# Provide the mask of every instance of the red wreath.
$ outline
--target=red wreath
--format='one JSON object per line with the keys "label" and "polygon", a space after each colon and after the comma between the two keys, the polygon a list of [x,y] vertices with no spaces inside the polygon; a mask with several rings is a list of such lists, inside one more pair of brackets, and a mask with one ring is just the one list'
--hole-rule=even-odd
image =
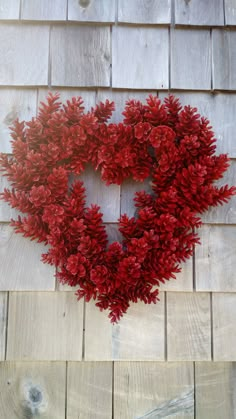
{"label": "red wreath", "polygon": [[[202,224],[199,215],[210,207],[227,202],[236,191],[234,187],[223,186],[219,188],[213,182],[221,177],[230,164],[226,154],[215,155],[215,138],[207,119],[199,116],[196,109],[189,106],[182,107],[177,99],[171,96],[165,99],[163,105],[157,97],[149,96],[145,104],[134,100],[128,101],[123,113],[124,119],[122,123],[114,124],[108,122],[115,105],[108,100],[85,114],[82,98],[74,98],[62,106],[57,95],[48,94],[47,103],[42,103],[37,117],[28,122],[15,121],[12,131],[12,144],[13,154],[9,156],[2,154],[0,158],[1,169],[12,185],[12,189],[5,189],[2,198],[26,216],[11,222],[16,231],[26,236],[49,245],[48,253],[42,255],[43,262],[57,266],[57,276],[62,283],[78,287],[77,296],[88,301],[93,297],[100,309],[108,309],[111,321],[116,322],[128,309],[130,302],[141,300],[147,303],[157,303],[160,283],[175,277],[180,270],[180,264],[193,254],[194,245],[200,241],[194,230]],[[109,245],[101,214],[97,205],[85,206],[85,189],[81,181],[77,181],[68,189],[68,181],[71,174],[80,175],[88,162],[96,170],[100,170],[102,179],[108,184],[121,184],[127,177],[141,182],[150,176],[152,180],[152,193],[137,192],[134,199],[137,209],[137,216],[130,218],[124,213],[119,220],[119,229],[123,236],[122,243],[115,242]]]}

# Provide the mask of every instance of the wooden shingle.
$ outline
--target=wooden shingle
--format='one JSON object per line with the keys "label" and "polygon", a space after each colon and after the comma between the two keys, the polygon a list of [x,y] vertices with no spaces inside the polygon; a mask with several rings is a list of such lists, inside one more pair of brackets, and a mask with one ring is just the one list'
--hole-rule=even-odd
{"label": "wooden shingle", "polygon": [[81,417],[81,419],[111,419],[112,415],[112,362],[69,362],[68,365],[67,390],[67,419],[73,419]]}
{"label": "wooden shingle", "polygon": [[37,290],[43,290],[47,291],[55,289],[55,280],[54,276],[55,272],[55,268],[52,266],[44,264],[41,260],[41,254],[46,253],[47,249],[44,245],[39,243],[30,241],[28,238],[24,238],[19,234],[15,234],[12,227],[6,224],[0,224],[0,256],[1,260],[0,267],[0,290],[26,290],[30,291]]}
{"label": "wooden shingle", "polygon": [[149,1],[143,0],[128,0],[130,1],[122,0],[118,0],[118,22],[134,23],[149,24],[167,24],[171,22],[171,0],[153,0]]}
{"label": "wooden shingle", "polygon": [[59,360],[81,360],[82,356],[83,313],[83,301],[78,302],[75,296],[72,292],[49,292],[45,293],[35,292],[28,293],[20,292],[10,292],[9,307],[8,334],[7,355],[7,360],[50,360],[54,361]]}
{"label": "wooden shingle", "polygon": [[187,292],[189,292],[193,291],[193,262],[192,258],[191,258],[186,261],[186,262],[181,264],[182,271],[181,272],[176,274],[176,279],[172,279],[172,277],[170,280],[160,284],[160,290],[163,291]]}
{"label": "wooden shingle", "polygon": [[212,303],[213,317],[213,357],[214,361],[236,361],[236,336],[235,332],[236,324],[236,293],[213,293]]}
{"label": "wooden shingle", "polygon": [[0,11],[0,19],[7,19],[11,20],[15,19],[19,19],[20,9],[20,0],[1,0]]}
{"label": "wooden shingle", "polygon": [[0,395],[1,417],[10,419],[41,417],[50,418],[64,419],[65,415],[65,398],[66,376],[66,364],[61,362],[60,363],[54,362],[43,363],[37,362],[5,362],[0,364]]}
{"label": "wooden shingle", "polygon": [[236,1],[234,0],[224,0],[225,6],[225,24],[228,25],[236,25]]}
{"label": "wooden shingle", "polygon": [[5,292],[0,292],[0,361],[4,360],[5,355],[6,337],[7,314],[7,293]]}
{"label": "wooden shingle", "polygon": [[195,367],[195,386],[196,408],[196,419],[230,419],[234,418],[236,414],[235,399],[236,363],[226,362],[196,362]]}
{"label": "wooden shingle", "polygon": [[184,0],[175,0],[175,23],[183,25],[192,25],[211,26],[224,25],[224,7],[223,0],[190,0],[192,1]]}
{"label": "wooden shingle", "polygon": [[236,31],[226,30],[213,29],[212,35],[213,47],[213,88],[215,89],[236,90]]}
{"label": "wooden shingle", "polygon": [[115,16],[116,0],[68,0],[68,20],[74,21],[91,22],[115,22]]}
{"label": "wooden shingle", "polygon": [[48,20],[52,21],[57,20],[57,21],[66,20],[67,8],[67,0],[33,0],[35,1],[27,0],[22,0],[21,11],[21,19],[26,20],[41,20],[43,21]]}
{"label": "wooden shingle", "polygon": [[210,30],[182,29],[177,29],[175,30],[171,30],[171,88],[179,89],[206,90],[211,88],[211,49]]}
{"label": "wooden shingle", "polygon": [[85,359],[88,360],[147,360],[164,360],[164,349],[165,345],[164,326],[164,293],[160,293],[160,301],[156,304],[146,305],[140,302],[131,306],[118,324],[111,325],[107,311],[100,312],[93,302],[86,304],[85,327]]}
{"label": "wooden shingle", "polygon": [[28,24],[24,25],[8,24],[0,24],[0,85],[22,85],[26,86],[35,85],[48,85],[48,66],[49,44],[49,27],[45,25],[34,25]]}
{"label": "wooden shingle", "polygon": [[110,30],[109,26],[61,26],[59,25],[52,28],[51,39],[51,84],[54,86],[83,86],[87,87],[96,86],[110,86]]}
{"label": "wooden shingle", "polygon": [[146,418],[148,419],[173,417],[174,418],[179,418],[194,419],[194,388],[193,367],[192,363],[172,363],[138,362],[116,362],[114,370],[114,419]]}
{"label": "wooden shingle", "polygon": [[[0,222],[9,222],[12,218],[16,219],[20,213],[16,210],[12,208],[5,202],[1,199],[0,200]],[[0,176],[0,193],[2,193],[3,192],[5,188],[9,188],[9,183],[6,178],[5,176]]]}
{"label": "wooden shingle", "polygon": [[113,27],[112,34],[112,87],[120,88],[141,89],[166,89],[169,85],[169,77],[168,73],[169,63],[169,37],[167,28],[132,27],[121,26],[123,27]]}
{"label": "wooden shingle", "polygon": [[206,293],[183,293],[167,292],[167,357],[168,361],[174,361],[207,360],[211,360],[211,332],[210,309],[210,295]]}

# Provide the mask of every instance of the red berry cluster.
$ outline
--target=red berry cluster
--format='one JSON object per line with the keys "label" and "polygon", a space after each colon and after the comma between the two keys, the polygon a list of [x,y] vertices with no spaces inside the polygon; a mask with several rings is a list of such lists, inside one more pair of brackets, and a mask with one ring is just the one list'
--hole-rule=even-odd
{"label": "red berry cluster", "polygon": [[[178,100],[172,96],[165,99],[163,105],[157,97],[149,96],[145,104],[132,100],[128,101],[123,113],[124,121],[118,124],[107,123],[115,106],[107,100],[85,114],[82,98],[74,98],[62,106],[57,95],[48,94],[47,103],[42,103],[38,116],[29,122],[16,121],[12,129],[12,144],[13,154],[9,156],[2,154],[0,158],[1,169],[13,187],[3,191],[2,198],[25,215],[11,222],[17,232],[50,246],[48,252],[42,256],[43,261],[57,267],[57,275],[61,282],[78,287],[77,296],[88,300],[95,298],[100,309],[109,309],[111,322],[115,322],[126,312],[131,302],[143,301],[147,303],[155,303],[158,299],[158,287],[160,283],[175,277],[175,273],[180,271],[180,263],[192,255],[194,246],[200,240],[194,230],[201,225],[199,215],[210,207],[227,202],[236,189],[227,185],[219,188],[213,182],[221,177],[230,163],[227,155],[215,155],[215,139],[208,120],[199,116],[196,109],[189,106],[182,108]],[[130,218],[125,214],[119,219],[119,229],[123,236],[122,243],[115,242],[109,245],[99,206],[93,205],[88,209],[85,204],[85,190],[82,181],[76,181],[68,188],[68,181],[71,174],[81,174],[88,162],[97,170],[101,170],[101,178],[108,184],[120,184],[128,177],[140,182],[150,176],[152,180],[152,193],[138,192],[135,197],[137,216]]]}

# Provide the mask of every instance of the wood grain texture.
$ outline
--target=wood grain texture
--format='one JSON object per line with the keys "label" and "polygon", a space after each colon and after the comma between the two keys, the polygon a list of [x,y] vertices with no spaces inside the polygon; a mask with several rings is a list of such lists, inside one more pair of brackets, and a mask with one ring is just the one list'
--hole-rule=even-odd
{"label": "wood grain texture", "polygon": [[45,102],[47,96],[49,92],[56,93],[57,91],[60,95],[60,101],[64,104],[66,104],[67,100],[71,100],[74,97],[78,97],[78,96],[82,97],[83,101],[84,101],[83,105],[85,108],[85,112],[90,111],[92,106],[93,108],[95,105],[95,95],[96,95],[95,91],[91,90],[71,89],[55,88],[45,89],[47,88],[42,88],[38,90],[38,107],[40,106],[40,102]]}
{"label": "wood grain texture", "polygon": [[234,0],[224,0],[225,6],[225,21],[226,25],[236,25],[236,1]]}
{"label": "wood grain texture", "polygon": [[236,265],[235,251],[236,247],[236,226],[230,226],[204,225],[199,232],[201,242],[201,246],[196,246],[196,289],[199,291],[211,291],[232,292],[236,292],[236,283],[235,279]]}
{"label": "wood grain texture", "polygon": [[6,337],[7,314],[7,293],[1,292],[0,293],[0,361],[4,360],[5,355]]}
{"label": "wood grain texture", "polygon": [[132,418],[143,419],[152,419],[172,417],[177,419],[194,418],[194,398],[193,367],[192,363],[131,362],[116,362],[114,373],[114,419],[128,419]]}
{"label": "wood grain texture", "polygon": [[169,292],[167,295],[167,359],[170,361],[211,360],[211,333],[210,304],[210,295],[206,293],[179,293]]}
{"label": "wood grain texture", "polygon": [[193,0],[189,1],[183,0],[175,0],[175,24],[188,25],[214,26],[220,25],[224,25],[224,7],[223,0]]}
{"label": "wood grain texture", "polygon": [[128,0],[130,1],[122,0],[118,0],[118,22],[138,23],[147,24],[167,24],[171,22],[171,0]]}
{"label": "wood grain texture", "polygon": [[[228,153],[230,157],[235,158],[236,156],[236,143],[234,139],[235,135],[235,125],[236,103],[236,94],[232,93],[218,93],[216,94],[192,92],[176,92],[175,95],[180,99],[182,106],[190,104],[192,107],[197,107],[200,114],[208,118],[215,134],[217,141],[217,154],[224,153]],[[159,97],[163,100],[167,96],[166,93],[160,92]]]}
{"label": "wood grain texture", "polygon": [[176,279],[171,279],[163,284],[160,284],[160,290],[162,291],[189,292],[193,291],[193,262],[192,258],[191,258],[181,265],[182,269],[181,273],[176,274]]}
{"label": "wood grain texture", "polygon": [[235,406],[236,398],[236,367],[235,363],[227,362],[196,362],[195,369],[195,385],[196,407],[196,419],[231,419],[236,417],[236,404]]}
{"label": "wood grain texture", "polygon": [[67,419],[75,419],[79,418],[84,419],[111,419],[112,415],[112,362],[69,362],[68,365],[67,392]]}
{"label": "wood grain texture", "polygon": [[217,89],[236,90],[236,31],[213,29],[212,33],[213,51],[213,88]]}
{"label": "wood grain texture", "polygon": [[132,304],[128,311],[118,324],[112,325],[109,320],[107,312],[100,312],[93,302],[86,304],[85,327],[85,359],[88,360],[147,360],[164,360],[164,347],[165,343],[164,330],[164,293],[160,293],[160,301],[155,305],[146,305],[142,303]]}
{"label": "wood grain texture", "polygon": [[154,91],[145,92],[141,91],[126,90],[122,91],[116,90],[112,90],[98,89],[97,97],[96,99],[96,103],[103,102],[107,100],[114,101],[115,105],[115,110],[112,115],[110,122],[114,123],[118,123],[123,121],[124,117],[122,113],[124,110],[126,102],[127,101],[132,99],[141,101],[144,105],[149,94],[156,96],[157,93]]}
{"label": "wood grain texture", "polygon": [[25,90],[21,89],[16,90],[13,88],[5,88],[0,90],[0,152],[9,153],[12,151],[10,141],[11,140],[9,126],[11,126],[15,119],[19,117],[19,120],[29,120],[32,116],[36,114],[37,93],[36,89],[29,89]]}
{"label": "wood grain texture", "polygon": [[48,66],[49,44],[49,27],[45,25],[33,25],[29,24],[25,25],[5,24],[0,24],[0,85],[22,85],[26,86],[35,85],[48,85]]}
{"label": "wood grain texture", "polygon": [[235,332],[236,324],[236,293],[214,293],[212,301],[213,315],[213,355],[214,361],[236,361],[236,336]]}
{"label": "wood grain texture", "polygon": [[[0,202],[0,222],[9,222],[12,218],[16,219],[20,213],[16,210],[12,208],[5,202],[1,199]],[[2,193],[3,192],[5,188],[9,188],[10,185],[5,176],[0,176],[0,193]],[[1,237],[0,239],[1,241]]]}
{"label": "wood grain texture", "polygon": [[169,85],[169,77],[168,73],[169,61],[168,57],[169,43],[169,36],[167,28],[131,27],[119,26],[121,27],[113,27],[112,32],[112,87],[120,88],[141,89],[166,89]]}
{"label": "wood grain texture", "polygon": [[171,88],[190,89],[194,90],[197,89],[206,90],[211,88],[211,49],[210,30],[201,30],[201,31],[194,29],[191,30],[187,29],[177,29],[175,30],[171,30]]}
{"label": "wood grain texture", "polygon": [[116,1],[114,0],[68,0],[68,20],[74,21],[91,22],[115,22],[115,15]]}
{"label": "wood grain texture", "polygon": [[67,16],[67,0],[56,0],[58,1],[50,0],[33,0],[35,1],[27,0],[22,0],[21,11],[21,20],[39,20],[46,21],[44,20],[57,21],[66,20]]}
{"label": "wood grain texture", "polygon": [[48,419],[56,418],[61,419],[65,419],[65,398],[66,376],[66,367],[65,363],[50,362],[46,363],[42,363],[36,362],[32,363],[26,362],[5,362],[0,364],[0,395],[1,417],[14,419],[23,418],[33,418],[38,417]]}
{"label": "wood grain texture", "polygon": [[55,277],[54,279],[55,270],[52,266],[44,264],[41,260],[41,254],[46,252],[47,248],[42,244],[30,241],[30,239],[24,238],[19,234],[15,234],[13,228],[6,224],[0,224],[0,256],[1,260],[0,269],[0,290],[6,291],[7,290],[46,290],[55,290]]}
{"label": "wood grain texture", "polygon": [[78,302],[73,293],[63,292],[51,292],[45,293],[33,292],[29,293],[19,292],[10,292],[9,309],[8,334],[7,351],[7,360],[81,360],[82,356],[83,313],[83,301]]}
{"label": "wood grain texture", "polygon": [[109,26],[63,26],[58,25],[52,28],[51,39],[51,59],[52,63],[51,76],[51,82],[53,86],[110,86],[110,30]]}
{"label": "wood grain texture", "polygon": [[0,11],[0,19],[19,19],[20,9],[20,0],[1,0]]}

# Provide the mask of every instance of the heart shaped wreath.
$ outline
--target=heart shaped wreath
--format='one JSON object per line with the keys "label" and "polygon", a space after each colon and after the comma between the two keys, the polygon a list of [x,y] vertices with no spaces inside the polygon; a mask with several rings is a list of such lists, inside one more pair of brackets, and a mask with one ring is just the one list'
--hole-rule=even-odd
{"label": "heart shaped wreath", "polygon": [[[92,298],[97,300],[96,305],[101,309],[108,309],[111,321],[116,322],[127,311],[130,301],[135,302],[156,303],[158,299],[158,287],[160,283],[175,277],[180,268],[179,264],[191,256],[195,245],[200,240],[194,230],[202,224],[199,215],[212,206],[226,202],[236,192],[236,188],[226,185],[219,188],[214,185],[214,181],[222,177],[229,164],[227,155],[215,155],[215,138],[207,119],[199,116],[196,109],[189,106],[182,107],[177,99],[171,95],[165,99],[163,105],[157,97],[149,96],[144,105],[139,101],[131,100],[126,103],[123,122],[118,124],[108,123],[115,105],[107,100],[85,114],[82,98],[74,98],[62,106],[58,94],[49,93],[46,103],[42,103],[37,117],[26,123],[16,120],[12,129],[12,144],[13,154],[9,156],[2,154],[0,158],[1,169],[12,185],[12,189],[5,189],[2,198],[27,216],[11,222],[17,232],[50,246],[48,252],[42,255],[43,262],[56,266],[58,279],[63,283],[80,287],[76,293],[79,299],[83,297],[88,301]],[[137,216],[130,218],[125,214],[119,218],[119,229],[123,236],[122,243],[114,242],[108,246],[106,231],[98,205],[92,205],[87,209],[85,205],[85,189],[82,182],[78,180],[68,188],[68,176],[81,174],[88,162],[96,170],[100,169],[102,179],[108,184],[121,184],[128,177],[140,182],[151,176],[152,193],[137,192],[134,199],[137,209]]]}

